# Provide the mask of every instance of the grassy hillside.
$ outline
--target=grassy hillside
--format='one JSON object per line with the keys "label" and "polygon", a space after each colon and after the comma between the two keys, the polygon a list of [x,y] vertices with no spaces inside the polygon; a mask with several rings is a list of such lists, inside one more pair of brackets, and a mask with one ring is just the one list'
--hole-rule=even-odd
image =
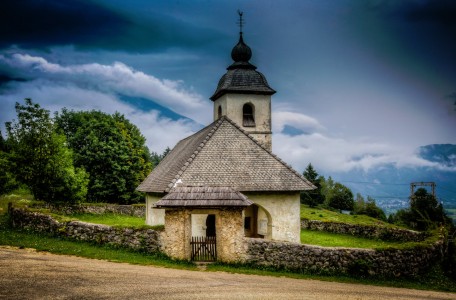
{"label": "grassy hillside", "polygon": [[393,225],[371,217],[363,215],[350,215],[324,209],[320,208],[311,208],[306,205],[301,205],[301,213],[300,211],[301,218],[312,220],[316,220],[328,222],[339,222],[344,223],[364,225],[389,226],[393,226]]}
{"label": "grassy hillside", "polygon": [[5,214],[7,213],[8,205],[9,201],[16,205],[25,205],[29,204],[33,201],[33,197],[28,190],[17,190],[12,193],[7,195],[0,195],[0,215]]}

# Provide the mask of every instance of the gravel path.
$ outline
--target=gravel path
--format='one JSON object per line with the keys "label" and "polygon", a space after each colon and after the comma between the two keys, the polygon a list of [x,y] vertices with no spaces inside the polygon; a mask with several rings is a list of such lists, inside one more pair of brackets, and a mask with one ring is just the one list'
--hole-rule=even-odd
{"label": "gravel path", "polygon": [[383,299],[456,299],[456,294],[414,290],[317,281],[249,275],[232,274],[220,272],[187,271],[147,266],[141,266],[68,256],[57,255],[30,250],[7,247],[0,247],[0,299],[282,299]]}

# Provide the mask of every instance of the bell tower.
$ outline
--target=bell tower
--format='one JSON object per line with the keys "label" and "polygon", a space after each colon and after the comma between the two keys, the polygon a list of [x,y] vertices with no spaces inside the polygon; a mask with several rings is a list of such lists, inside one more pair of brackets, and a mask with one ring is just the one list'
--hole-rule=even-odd
{"label": "bell tower", "polygon": [[214,103],[214,121],[225,115],[251,135],[266,148],[272,150],[271,127],[271,97],[276,91],[269,86],[264,75],[256,70],[257,68],[249,62],[252,56],[252,50],[244,43],[242,30],[243,20],[243,13],[238,11],[240,30],[238,42],[231,51],[231,57],[234,62],[227,68],[227,72],[221,77],[216,90],[210,98]]}

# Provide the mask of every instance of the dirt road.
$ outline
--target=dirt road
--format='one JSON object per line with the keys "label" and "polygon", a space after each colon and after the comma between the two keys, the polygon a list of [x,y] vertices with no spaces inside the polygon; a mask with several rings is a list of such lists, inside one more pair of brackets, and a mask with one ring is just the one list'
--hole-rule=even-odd
{"label": "dirt road", "polygon": [[283,299],[386,299],[456,299],[456,294],[359,285],[295,279],[233,274],[218,272],[187,271],[146,266],[140,266],[67,256],[63,256],[5,247],[0,247],[0,299]]}

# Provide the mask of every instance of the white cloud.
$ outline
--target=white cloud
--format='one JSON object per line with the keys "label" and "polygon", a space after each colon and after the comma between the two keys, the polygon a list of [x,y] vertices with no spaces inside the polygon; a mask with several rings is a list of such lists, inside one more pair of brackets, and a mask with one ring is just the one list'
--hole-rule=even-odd
{"label": "white cloud", "polygon": [[17,53],[10,56],[0,55],[0,63],[13,69],[16,76],[29,78],[32,79],[36,78],[47,79],[63,84],[70,83],[78,86],[84,89],[110,94],[117,93],[135,97],[141,97],[152,100],[180,114],[188,117],[202,123],[207,123],[210,119],[210,115],[203,112],[210,110],[210,105],[208,101],[204,101],[200,95],[185,88],[182,81],[163,80],[140,71],[135,70],[121,62],[116,62],[110,65],[104,65],[96,63],[63,66],[55,63],[52,63],[41,57]]}
{"label": "white cloud", "polygon": [[272,113],[273,123],[272,121],[273,128],[273,132],[280,132],[284,129],[285,125],[288,125],[306,132],[313,132],[317,130],[320,130],[324,128],[316,119],[306,115],[300,113],[284,111],[278,111]]}
{"label": "white cloud", "polygon": [[[439,169],[456,171],[456,168],[450,168],[422,159],[415,154],[416,148],[412,145],[407,147],[369,139],[335,137],[325,132],[324,128],[316,119],[298,113],[282,112],[278,112],[274,114],[274,122],[278,122],[273,138],[273,149],[275,153],[289,163],[297,170],[301,172],[305,169],[308,163],[312,163],[317,169],[327,174],[333,172],[345,172],[354,169],[361,169],[365,171],[386,165],[392,164],[398,167],[430,167]],[[303,130],[310,129],[310,133],[290,136],[280,132],[286,124]]]}
{"label": "white cloud", "polygon": [[[88,110],[95,109],[110,113],[118,111],[139,127],[144,136],[150,149],[160,153],[167,147],[172,147],[181,139],[191,134],[197,129],[195,123],[184,119],[175,121],[162,116],[158,111],[145,112],[124,103],[118,99],[118,94],[149,99],[203,124],[208,124],[212,115],[209,101],[205,102],[200,95],[184,88],[184,82],[161,79],[139,71],[119,62],[108,65],[96,64],[75,64],[66,66],[50,62],[41,57],[24,54],[14,54],[9,56],[0,55],[0,65],[9,67],[11,72],[19,77],[25,77],[30,81],[9,83],[0,96],[1,113],[0,122],[9,121],[15,117],[13,103],[29,96],[48,110],[57,111],[64,107],[77,110]],[[302,172],[310,161],[317,169],[325,173],[349,171],[356,168],[367,170],[387,164],[393,164],[397,166],[425,166],[444,169],[446,168],[420,158],[415,154],[416,144],[405,145],[392,142],[377,135],[374,139],[342,136],[335,132],[338,127],[331,123],[324,126],[320,119],[288,109],[285,104],[273,111],[273,141],[274,151],[297,170]],[[290,136],[282,133],[286,125],[302,130],[305,134]],[[365,125],[370,122],[360,122]]]}
{"label": "white cloud", "polygon": [[167,147],[172,147],[181,139],[186,137],[194,132],[195,127],[195,123],[188,120],[182,119],[175,121],[162,116],[159,111],[154,110],[146,112],[137,109],[118,100],[114,94],[108,94],[97,91],[83,89],[77,86],[70,84],[61,85],[45,80],[36,80],[29,82],[16,83],[13,89],[7,94],[0,95],[1,112],[0,119],[1,124],[16,118],[14,110],[14,103],[18,102],[27,97],[32,98],[34,101],[52,112],[59,111],[64,107],[76,110],[99,110],[111,114],[119,112],[137,126],[146,138],[146,142],[150,150],[160,153]]}

